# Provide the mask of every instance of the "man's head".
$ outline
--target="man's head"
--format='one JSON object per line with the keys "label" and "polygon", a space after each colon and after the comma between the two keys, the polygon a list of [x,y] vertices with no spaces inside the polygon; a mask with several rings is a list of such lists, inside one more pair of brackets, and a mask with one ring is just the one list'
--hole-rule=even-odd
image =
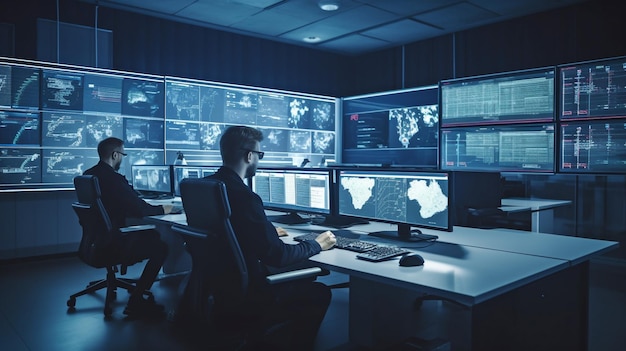
{"label": "man's head", "polygon": [[263,139],[262,132],[254,128],[243,126],[232,126],[227,129],[221,137],[220,142],[220,152],[224,165],[234,170],[245,177],[250,177],[254,175],[258,166],[258,162],[263,156],[263,152],[260,151],[260,143]]}
{"label": "man's head", "polygon": [[97,148],[100,161],[107,163],[117,171],[119,170],[123,157],[127,155],[124,151],[124,142],[120,138],[110,137],[103,140],[99,143]]}

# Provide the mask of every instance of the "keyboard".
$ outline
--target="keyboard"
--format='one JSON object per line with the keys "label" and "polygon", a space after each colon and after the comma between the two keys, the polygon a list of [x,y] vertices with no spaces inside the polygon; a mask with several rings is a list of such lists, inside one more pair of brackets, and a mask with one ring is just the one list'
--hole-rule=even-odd
{"label": "keyboard", "polygon": [[[336,236],[336,242],[335,247],[341,249],[362,253],[375,248],[378,244],[375,244],[344,236],[341,235],[341,233],[333,231]],[[315,232],[305,234],[301,235],[292,238],[297,241],[314,240],[320,233]]]}
{"label": "keyboard", "polygon": [[397,256],[405,254],[410,252],[409,250],[402,248],[394,246],[387,246],[379,245],[374,248],[365,252],[357,254],[357,258],[370,261],[377,262],[383,261]]}

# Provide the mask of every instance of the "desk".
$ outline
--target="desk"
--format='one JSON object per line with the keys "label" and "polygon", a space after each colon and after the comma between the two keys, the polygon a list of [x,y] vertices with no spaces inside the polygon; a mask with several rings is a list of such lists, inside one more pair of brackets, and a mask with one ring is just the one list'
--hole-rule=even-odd
{"label": "desk", "polygon": [[501,200],[501,205],[500,209],[506,212],[516,212],[531,211],[531,231],[535,232],[552,233],[554,229],[553,221],[554,215],[554,208],[570,205],[572,201],[566,200],[554,200],[546,199],[524,198],[505,198]]}
{"label": "desk", "polygon": [[[191,270],[191,258],[184,248],[184,242],[179,236],[171,233],[171,224],[179,222],[186,225],[186,218],[185,214],[176,214],[174,215],[162,215],[146,217],[145,221],[155,225],[160,234],[162,240],[167,243],[169,249],[167,257],[162,267],[162,272],[166,275],[170,275],[185,272]],[[172,199],[146,199],[147,202],[153,205],[171,204],[182,205],[180,197]]]}
{"label": "desk", "polygon": [[[350,276],[350,302],[349,331],[351,342],[379,350],[411,336],[440,337],[450,341],[454,350],[551,350],[556,349],[585,350],[587,346],[588,318],[588,260],[593,256],[616,247],[618,243],[612,242],[547,234],[502,230],[484,230],[471,228],[455,227],[453,232],[422,231],[440,236],[438,243],[422,247],[414,243],[405,244],[424,257],[425,265],[418,267],[399,267],[397,258],[384,262],[374,263],[356,259],[356,253],[338,249],[323,252],[309,259],[321,266]],[[328,228],[311,225],[283,226],[293,234],[282,238],[286,243],[295,243],[291,238],[298,234],[294,229],[323,231]],[[185,224],[184,215],[165,215],[152,218],[165,224]],[[352,230],[364,232],[389,229],[389,225],[380,223],[354,226]],[[367,237],[367,240],[384,242],[385,239]]]}

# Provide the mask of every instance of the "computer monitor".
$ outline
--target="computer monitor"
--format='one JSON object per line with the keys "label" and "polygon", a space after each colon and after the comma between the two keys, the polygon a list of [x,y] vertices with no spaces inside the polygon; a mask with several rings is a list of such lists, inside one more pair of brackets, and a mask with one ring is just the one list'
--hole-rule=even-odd
{"label": "computer monitor", "polygon": [[559,67],[559,85],[561,97],[559,107],[559,117],[562,121],[577,119],[589,119],[607,117],[624,117],[626,113],[626,96],[624,88],[626,84],[626,57],[615,58],[583,62],[563,65]]}
{"label": "computer monitor", "polygon": [[575,173],[611,173],[622,174],[626,173],[626,119],[607,119],[603,120],[589,120],[563,121],[560,125],[560,172]]}
{"label": "computer monitor", "polygon": [[441,101],[441,127],[448,127],[466,125],[478,125],[510,123],[550,122],[555,120],[555,67],[550,67],[518,71],[441,81],[440,85]]}
{"label": "computer monitor", "polygon": [[286,224],[296,224],[309,222],[297,213],[302,213],[326,215],[330,214],[330,203],[332,183],[332,171],[328,169],[304,168],[265,168],[257,170],[255,175],[252,179],[252,189],[262,198],[265,209],[288,212],[288,215],[269,216],[270,221]]}
{"label": "computer monitor", "polygon": [[131,165],[132,182],[133,188],[143,196],[149,198],[167,197],[171,196],[173,192],[172,187],[173,180],[172,177],[172,166],[166,165]]}
{"label": "computer monitor", "polygon": [[470,126],[441,129],[441,168],[445,170],[476,170],[498,172],[504,171],[517,172],[538,172],[553,173],[555,169],[555,127],[554,123],[541,124],[484,126]]}
{"label": "computer monitor", "polygon": [[439,171],[393,170],[380,168],[367,170],[349,169],[339,169],[337,175],[337,185],[338,211],[339,215],[355,216],[371,220],[397,224],[397,231],[388,231],[371,233],[371,235],[407,241],[413,241],[424,240],[412,234],[412,227],[427,228],[448,231],[452,231],[452,222],[450,218],[450,193],[448,173]]}
{"label": "computer monitor", "polygon": [[367,95],[344,98],[342,125],[343,134],[342,147],[342,160],[343,164],[364,165],[395,165],[434,168],[438,167],[438,146],[439,124],[438,86],[433,86],[424,87]]}
{"label": "computer monitor", "polygon": [[202,166],[180,165],[173,165],[173,175],[174,179],[173,183],[175,196],[181,196],[179,187],[180,183],[183,179],[190,178],[203,178],[210,175],[214,174],[221,166]]}

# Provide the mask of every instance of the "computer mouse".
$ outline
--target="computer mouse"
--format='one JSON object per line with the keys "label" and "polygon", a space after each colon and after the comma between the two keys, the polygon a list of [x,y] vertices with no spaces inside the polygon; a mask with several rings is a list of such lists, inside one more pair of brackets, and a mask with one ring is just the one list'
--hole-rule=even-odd
{"label": "computer mouse", "polygon": [[419,266],[424,264],[424,260],[423,257],[416,253],[410,253],[401,257],[399,261],[399,265],[405,267]]}

